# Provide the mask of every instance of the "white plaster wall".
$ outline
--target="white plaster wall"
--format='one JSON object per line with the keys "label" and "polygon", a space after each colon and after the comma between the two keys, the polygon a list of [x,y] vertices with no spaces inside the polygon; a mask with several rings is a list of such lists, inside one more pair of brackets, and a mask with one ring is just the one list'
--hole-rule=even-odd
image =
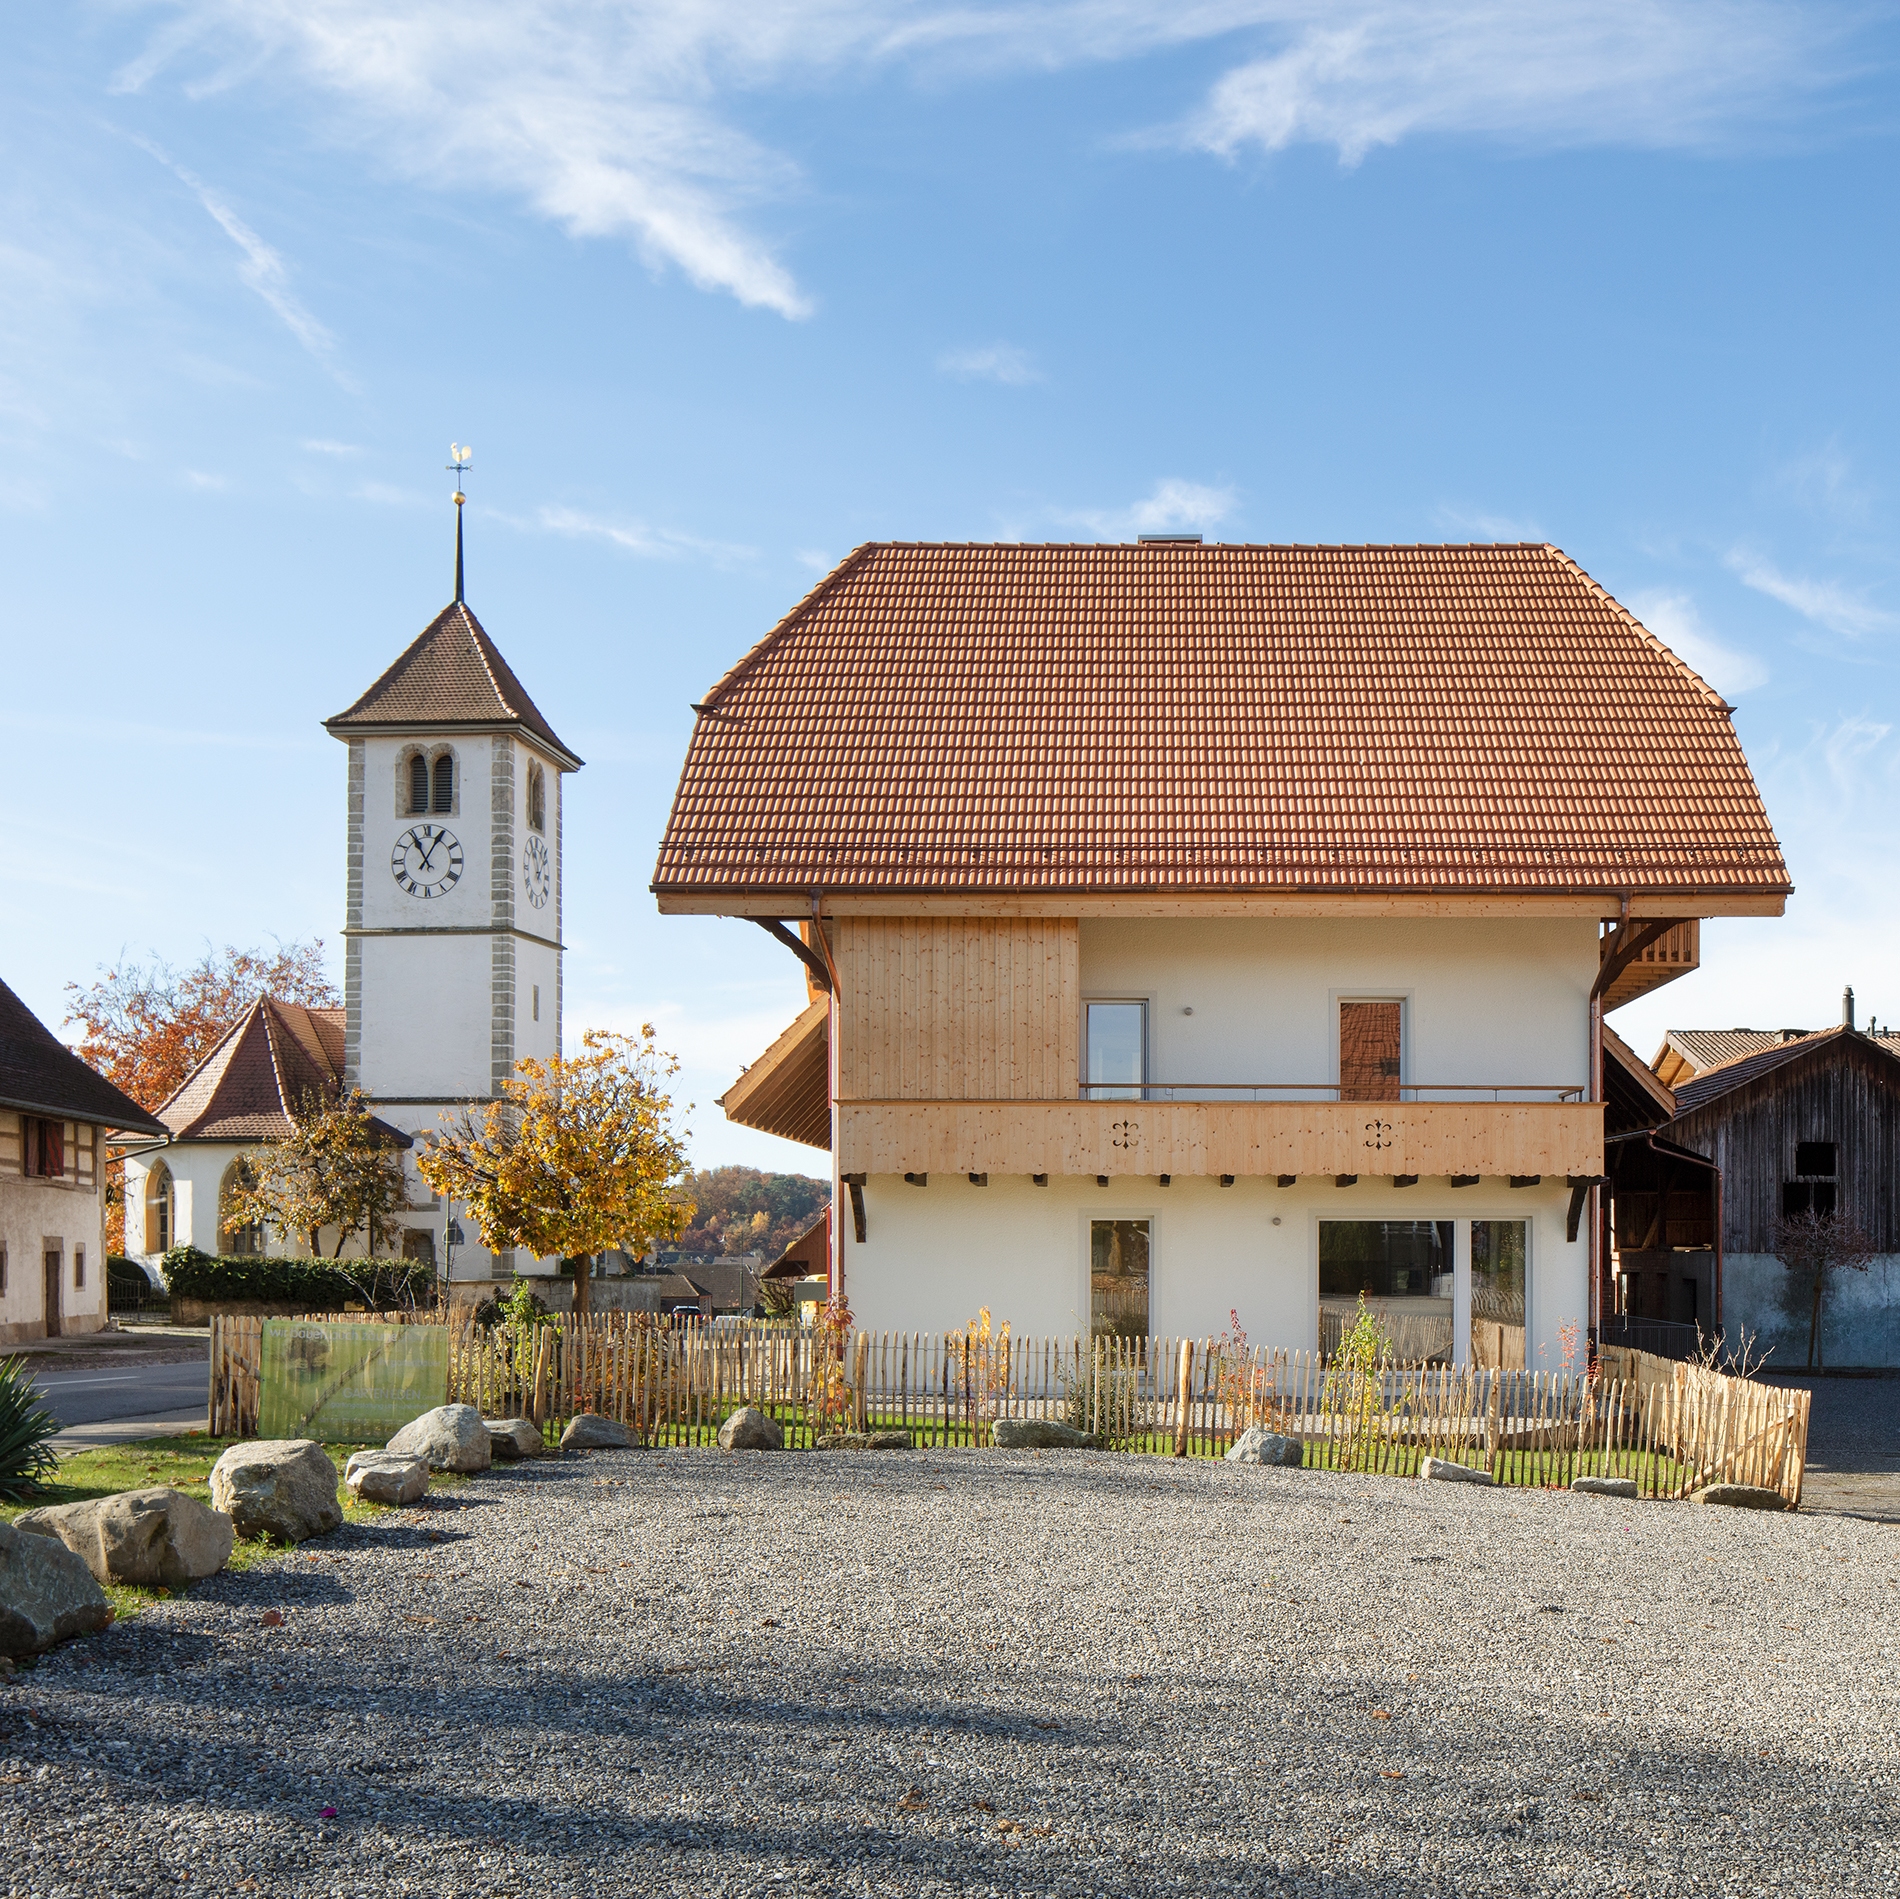
{"label": "white plaster wall", "polygon": [[1088,1330],[1088,1221],[1103,1218],[1148,1218],[1154,1222],[1149,1324],[1156,1335],[1210,1337],[1226,1332],[1235,1309],[1254,1346],[1308,1350],[1317,1342],[1319,1222],[1323,1219],[1530,1220],[1526,1361],[1533,1369],[1562,1369],[1564,1325],[1587,1327],[1588,1239],[1583,1227],[1575,1244],[1565,1240],[1568,1193],[1562,1187],[1514,1190],[1498,1180],[1459,1190],[1427,1181],[1404,1191],[1380,1181],[1341,1190],[1318,1180],[1284,1190],[1265,1180],[1239,1180],[1229,1189],[1210,1179],[1115,1178],[1103,1189],[1090,1177],[1055,1177],[1040,1189],[1026,1178],[992,1176],[988,1187],[973,1187],[964,1176],[934,1176],[920,1189],[895,1176],[873,1176],[865,1185],[867,1241],[859,1246],[844,1221],[846,1291],[858,1325],[870,1330],[941,1331],[965,1327],[985,1304],[1018,1335],[1070,1335]]}
{"label": "white plaster wall", "polygon": [[1150,1081],[1330,1083],[1338,1074],[1337,1001],[1342,997],[1391,997],[1405,1000],[1403,1078],[1406,1085],[1452,1082],[1584,1085],[1589,1069],[1588,995],[1598,967],[1597,928],[1592,919],[1187,920],[1083,919],[1080,925],[1080,984],[1083,997],[1145,999],[1149,1002]]}
{"label": "white plaster wall", "polygon": [[362,939],[362,1021],[359,1063],[361,1086],[372,1098],[420,1096],[487,1097],[490,1093],[493,1010],[492,937],[483,935],[371,937]]}
{"label": "white plaster wall", "polygon": [[[371,739],[365,742],[364,823],[364,928],[486,925],[491,919],[491,812],[489,798],[492,740],[484,734],[450,737],[457,764],[456,811],[445,816],[397,813],[397,766],[411,743],[424,743],[431,751],[444,740],[420,735],[417,740]],[[391,852],[398,838],[420,822],[445,826],[463,849],[462,876],[451,890],[428,900],[407,895],[391,873]]]}
{"label": "white plaster wall", "polygon": [[[94,1330],[103,1324],[106,1309],[103,1195],[99,1183],[83,1187],[70,1177],[65,1181],[48,1180],[0,1172],[0,1242],[7,1254],[6,1291],[0,1298],[0,1339],[9,1342],[43,1334],[45,1315],[43,1261],[48,1239],[58,1242],[62,1254],[60,1295],[63,1326],[68,1331]],[[75,1249],[84,1247],[85,1284],[76,1288],[73,1282]],[[72,1123],[68,1123],[68,1166],[72,1167]]]}
{"label": "white plaster wall", "polygon": [[[515,1050],[517,1059],[532,1057],[545,1059],[559,1051],[559,1025],[557,1008],[559,973],[559,952],[545,945],[519,937],[516,941],[516,997]],[[534,1019],[535,986],[539,987],[540,1016]],[[529,929],[536,927],[531,920],[522,925]],[[526,912],[530,920],[536,913]]]}

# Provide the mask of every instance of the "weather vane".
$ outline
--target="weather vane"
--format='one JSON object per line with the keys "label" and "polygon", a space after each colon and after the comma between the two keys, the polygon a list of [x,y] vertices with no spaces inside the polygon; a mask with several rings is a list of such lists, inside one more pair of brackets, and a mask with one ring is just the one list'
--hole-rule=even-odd
{"label": "weather vane", "polygon": [[463,602],[464,590],[462,512],[466,499],[462,484],[462,477],[472,466],[472,447],[451,443],[452,461],[446,467],[456,478],[456,488],[452,497],[457,510],[456,525],[455,602]]}

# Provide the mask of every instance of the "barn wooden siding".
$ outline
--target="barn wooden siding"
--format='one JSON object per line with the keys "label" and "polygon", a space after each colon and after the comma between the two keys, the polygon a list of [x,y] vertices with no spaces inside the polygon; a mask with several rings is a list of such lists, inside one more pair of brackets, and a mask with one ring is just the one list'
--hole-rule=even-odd
{"label": "barn wooden siding", "polygon": [[1795,1144],[1808,1140],[1836,1143],[1840,1207],[1854,1215],[1883,1252],[1900,1252],[1900,1061],[1854,1036],[1842,1036],[1817,1049],[1812,1057],[1788,1062],[1680,1117],[1666,1130],[1671,1138],[1716,1160],[1722,1171],[1723,1247],[1726,1252],[1772,1253],[1784,1181],[1794,1176]]}

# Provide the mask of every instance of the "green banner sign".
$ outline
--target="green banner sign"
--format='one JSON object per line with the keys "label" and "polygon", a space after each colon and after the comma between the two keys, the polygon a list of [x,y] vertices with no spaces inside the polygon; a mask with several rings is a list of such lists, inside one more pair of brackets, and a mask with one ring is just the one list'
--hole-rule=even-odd
{"label": "green banner sign", "polygon": [[262,1327],[260,1436],[267,1438],[311,1438],[322,1442],[366,1444],[383,1442],[405,1424],[447,1401],[447,1327],[436,1323],[399,1326],[269,1320]]}

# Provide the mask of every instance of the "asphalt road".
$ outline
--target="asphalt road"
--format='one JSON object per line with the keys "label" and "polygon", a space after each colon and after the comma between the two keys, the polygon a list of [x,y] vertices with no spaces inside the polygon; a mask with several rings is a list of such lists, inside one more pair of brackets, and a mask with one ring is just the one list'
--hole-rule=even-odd
{"label": "asphalt road", "polygon": [[72,1369],[35,1369],[35,1381],[47,1395],[48,1405],[64,1427],[128,1418],[160,1418],[196,1407],[202,1413],[208,1398],[208,1363],[202,1359],[184,1362],[103,1362]]}

